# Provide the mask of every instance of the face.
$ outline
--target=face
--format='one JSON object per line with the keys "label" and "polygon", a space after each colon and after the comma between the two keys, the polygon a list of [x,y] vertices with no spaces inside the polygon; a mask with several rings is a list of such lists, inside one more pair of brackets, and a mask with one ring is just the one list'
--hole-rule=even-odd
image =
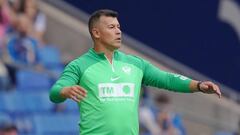
{"label": "face", "polygon": [[118,18],[113,17],[101,16],[99,20],[93,28],[92,30],[94,38],[95,38],[95,42],[99,42],[105,47],[112,50],[118,49],[121,45],[121,34],[120,25],[117,19]]}
{"label": "face", "polygon": [[18,29],[17,27],[18,32],[22,34],[23,35],[27,35],[29,30],[30,30],[30,22],[29,18],[23,15],[21,16],[19,16],[18,21]]}
{"label": "face", "polygon": [[34,20],[34,18],[37,13],[37,12],[36,8],[32,7],[27,7],[25,8],[26,12],[26,15],[33,20]]}
{"label": "face", "polygon": [[25,4],[25,12],[27,16],[33,20],[35,16],[37,13],[37,4],[35,0],[27,0]]}
{"label": "face", "polygon": [[21,4],[20,0],[14,0],[12,1],[13,5],[13,8],[16,13],[20,8],[20,2]]}

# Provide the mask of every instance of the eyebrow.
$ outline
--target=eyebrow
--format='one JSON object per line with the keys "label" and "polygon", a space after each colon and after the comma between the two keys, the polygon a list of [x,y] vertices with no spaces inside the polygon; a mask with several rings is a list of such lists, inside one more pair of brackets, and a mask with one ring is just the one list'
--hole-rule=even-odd
{"label": "eyebrow", "polygon": [[120,24],[109,24],[106,26],[116,26],[114,25],[119,26],[120,26]]}

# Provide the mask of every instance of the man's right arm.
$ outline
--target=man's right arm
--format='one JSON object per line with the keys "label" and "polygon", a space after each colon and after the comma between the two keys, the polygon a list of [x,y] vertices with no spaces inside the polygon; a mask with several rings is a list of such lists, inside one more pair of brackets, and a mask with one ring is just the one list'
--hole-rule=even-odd
{"label": "man's right arm", "polygon": [[77,102],[78,102],[84,97],[81,97],[82,94],[83,96],[87,93],[86,92],[83,88],[78,85],[80,80],[81,73],[80,69],[76,63],[74,62],[72,62],[66,66],[61,76],[52,87],[50,91],[50,100],[55,103],[60,103],[64,101],[68,98],[70,98]]}

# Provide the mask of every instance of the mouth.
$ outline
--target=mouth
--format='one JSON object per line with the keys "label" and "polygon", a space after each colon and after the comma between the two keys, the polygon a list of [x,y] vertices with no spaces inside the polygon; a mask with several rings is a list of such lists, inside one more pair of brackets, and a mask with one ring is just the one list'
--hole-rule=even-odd
{"label": "mouth", "polygon": [[121,41],[121,38],[116,38],[117,41]]}

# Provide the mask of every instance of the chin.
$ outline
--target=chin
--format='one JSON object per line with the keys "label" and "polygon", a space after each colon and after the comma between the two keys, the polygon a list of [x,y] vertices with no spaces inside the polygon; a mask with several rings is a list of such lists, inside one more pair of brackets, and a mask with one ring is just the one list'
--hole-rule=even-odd
{"label": "chin", "polygon": [[120,45],[118,46],[114,47],[117,49],[118,49],[122,46]]}
{"label": "chin", "polygon": [[121,43],[117,44],[115,44],[114,43],[113,48],[118,49],[121,47]]}

